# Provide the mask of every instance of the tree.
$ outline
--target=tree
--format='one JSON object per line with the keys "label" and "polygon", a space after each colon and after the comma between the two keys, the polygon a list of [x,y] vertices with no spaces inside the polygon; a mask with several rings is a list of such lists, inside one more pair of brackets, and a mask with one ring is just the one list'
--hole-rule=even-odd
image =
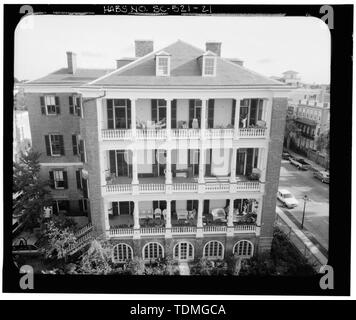
{"label": "tree", "polygon": [[287,119],[286,122],[285,128],[285,132],[284,136],[287,149],[289,149],[291,140],[295,140],[299,136],[300,130],[293,119]]}
{"label": "tree", "polygon": [[74,246],[78,243],[73,231],[69,227],[63,228],[60,227],[52,220],[45,224],[46,226],[44,236],[48,241],[45,247],[45,254],[46,258],[53,258],[58,260],[62,259],[66,259],[68,249],[72,246]]}
{"label": "tree", "polygon": [[316,147],[318,151],[322,152],[325,151],[329,156],[330,148],[330,130],[324,132],[319,135],[316,141]]}
{"label": "tree", "polygon": [[40,172],[40,167],[39,160],[40,154],[31,149],[26,153],[21,153],[20,156],[19,161],[13,163],[13,194],[18,196],[14,197],[13,210],[13,216],[20,217],[20,221],[23,222],[26,229],[31,229],[41,224],[43,217],[43,207],[48,206],[51,202],[49,195],[48,182],[41,181],[39,176]]}

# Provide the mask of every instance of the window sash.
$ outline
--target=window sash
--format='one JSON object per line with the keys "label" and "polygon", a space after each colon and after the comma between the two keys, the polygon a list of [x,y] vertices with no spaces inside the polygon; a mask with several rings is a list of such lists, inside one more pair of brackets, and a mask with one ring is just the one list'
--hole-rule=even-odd
{"label": "window sash", "polygon": [[45,96],[45,103],[47,115],[54,115],[58,113],[56,111],[55,96]]}
{"label": "window sash", "polygon": [[215,59],[213,58],[205,58],[205,60],[204,71],[205,75],[214,75]]}
{"label": "window sash", "polygon": [[158,59],[158,64],[157,68],[158,70],[158,74],[163,75],[168,75],[168,58],[164,58],[160,57]]}
{"label": "window sash", "polygon": [[61,154],[61,146],[60,135],[49,134],[50,142],[51,152],[52,156],[60,156]]}
{"label": "window sash", "polygon": [[62,170],[54,170],[53,173],[54,179],[54,183],[55,189],[64,189],[64,174]]}

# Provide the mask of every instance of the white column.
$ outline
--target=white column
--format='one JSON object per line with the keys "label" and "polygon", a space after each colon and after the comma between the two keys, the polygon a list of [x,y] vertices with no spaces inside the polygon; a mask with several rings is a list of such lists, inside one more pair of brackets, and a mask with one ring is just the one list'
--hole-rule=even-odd
{"label": "white column", "polygon": [[266,137],[269,137],[270,135],[271,123],[272,111],[272,107],[273,99],[272,97],[268,99],[264,105],[266,108],[265,115],[266,113],[266,120],[265,118],[267,128],[266,133]]}
{"label": "white column", "polygon": [[171,100],[168,100],[167,98],[166,103],[166,120],[167,138],[170,139],[171,139]]}
{"label": "white column", "polygon": [[139,219],[139,204],[138,200],[135,200],[134,203],[134,210],[133,214],[134,220],[134,229],[138,229],[140,228]]}
{"label": "white column", "polygon": [[132,183],[133,185],[137,185],[138,183],[138,177],[137,160],[138,162],[137,155],[137,149],[135,148],[133,149],[132,150]]}
{"label": "white column", "polygon": [[237,148],[233,147],[232,149],[231,164],[231,171],[230,182],[232,183],[236,182],[236,164],[237,152]]}
{"label": "white column", "polygon": [[136,99],[131,99],[131,122],[132,136],[135,137],[136,137]]}
{"label": "white column", "polygon": [[205,162],[206,148],[205,150],[202,144],[199,150],[199,174],[198,183],[203,184],[205,183],[204,175],[205,173],[205,168],[206,160]]}
{"label": "white column", "polygon": [[171,222],[171,200],[167,200],[166,202],[167,204],[166,208],[167,212],[166,219],[166,228],[170,228],[172,227]]}
{"label": "white column", "polygon": [[258,202],[257,214],[256,225],[257,223],[256,234],[257,236],[260,235],[261,224],[262,218],[262,211],[263,197],[261,197],[255,200],[259,201]]}
{"label": "white column", "polygon": [[201,138],[204,139],[205,135],[206,124],[207,104],[207,99],[202,99],[201,117]]}
{"label": "white column", "polygon": [[236,102],[234,125],[234,139],[237,139],[239,135],[239,130],[240,112],[240,108],[241,100],[236,98],[235,100]]}
{"label": "white column", "polygon": [[203,226],[203,200],[201,199],[199,199],[198,208],[197,222],[197,226],[198,228],[202,228]]}
{"label": "white column", "polygon": [[229,200],[229,209],[227,222],[227,226],[229,227],[233,227],[233,216],[234,204],[234,200],[235,199],[231,198]]}
{"label": "white column", "polygon": [[166,153],[166,184],[172,184],[172,178],[171,165],[172,159],[171,161],[171,156],[172,150],[169,148],[167,148]]}
{"label": "white column", "polygon": [[107,237],[109,237],[110,233],[109,215],[109,202],[106,200],[104,199],[101,201],[103,201],[104,221],[105,219],[105,232]]}

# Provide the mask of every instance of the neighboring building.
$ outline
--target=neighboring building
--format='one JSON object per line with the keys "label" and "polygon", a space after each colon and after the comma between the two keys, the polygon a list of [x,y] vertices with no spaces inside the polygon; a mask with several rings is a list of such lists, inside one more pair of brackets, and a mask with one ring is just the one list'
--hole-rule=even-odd
{"label": "neighboring building", "polygon": [[147,260],[163,255],[187,261],[196,257],[221,258],[234,252],[247,258],[257,251],[270,250],[272,239],[284,128],[287,105],[287,86],[246,69],[238,63],[221,58],[221,43],[208,42],[204,51],[180,40],[154,53],[152,41],[135,41],[136,57],[117,61],[118,69],[112,71],[77,68],[75,54],[67,52],[68,66],[40,79],[26,83],[25,88],[34,148],[41,152],[42,177],[52,182],[54,200],[53,212],[62,211],[72,215],[87,215],[98,234],[103,234],[115,243],[114,258],[119,261],[136,255]]}
{"label": "neighboring building", "polygon": [[292,71],[294,70],[291,70],[283,72],[283,77],[279,80],[289,85],[299,87],[301,84],[301,79],[298,75],[298,72]]}
{"label": "neighboring building", "polygon": [[296,108],[295,121],[297,125],[300,130],[300,134],[296,141],[297,146],[301,149],[306,152],[317,149],[317,140],[320,135],[330,129],[330,106],[328,102],[318,102],[314,100],[300,100]]}

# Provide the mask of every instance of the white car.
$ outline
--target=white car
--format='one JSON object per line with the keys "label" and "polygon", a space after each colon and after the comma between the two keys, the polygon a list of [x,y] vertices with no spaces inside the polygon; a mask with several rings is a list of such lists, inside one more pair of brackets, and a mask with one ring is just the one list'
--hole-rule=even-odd
{"label": "white car", "polygon": [[297,207],[298,203],[298,202],[295,198],[288,190],[284,189],[279,189],[277,195],[278,200],[280,200],[283,204],[285,206],[288,208],[293,208]]}

